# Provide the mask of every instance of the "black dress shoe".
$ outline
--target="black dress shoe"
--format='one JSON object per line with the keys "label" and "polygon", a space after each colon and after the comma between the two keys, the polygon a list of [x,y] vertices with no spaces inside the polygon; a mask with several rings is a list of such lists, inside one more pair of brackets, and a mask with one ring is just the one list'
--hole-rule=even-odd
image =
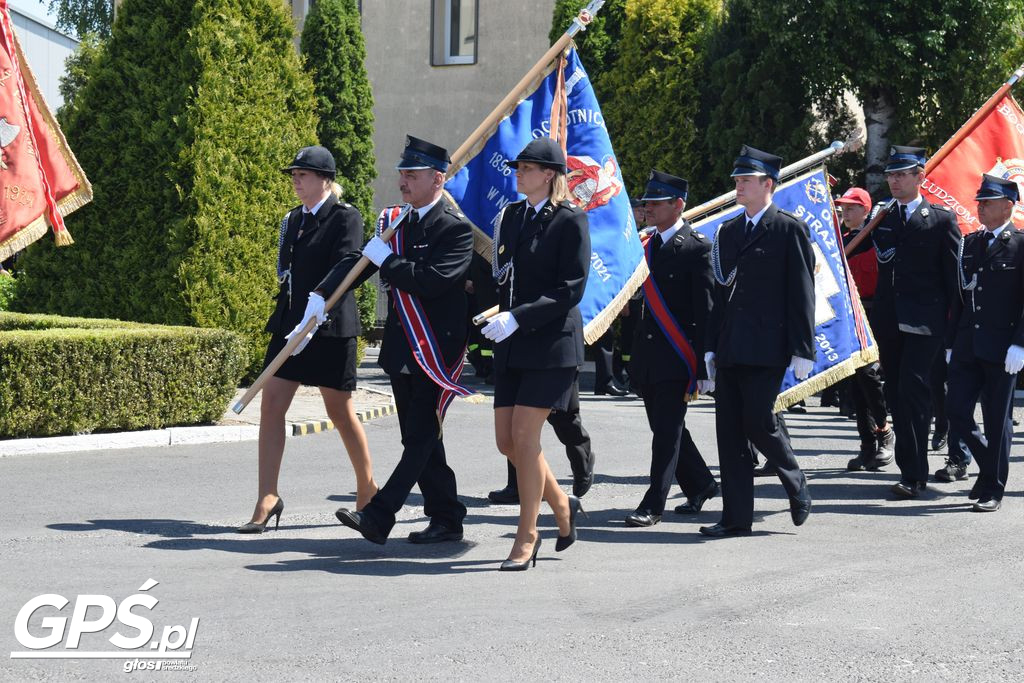
{"label": "black dress shoe", "polygon": [[720,523],[710,526],[703,526],[699,528],[699,532],[703,535],[711,537],[750,536],[752,530],[748,527],[727,526]]}
{"label": "black dress shoe", "polygon": [[798,414],[807,414],[807,409],[803,401],[801,401],[792,405],[787,408],[787,412]]}
{"label": "black dress shoe", "polygon": [[948,443],[948,432],[940,432],[936,431],[932,436],[931,443],[931,451],[939,451],[945,448]]}
{"label": "black dress shoe", "polygon": [[653,513],[644,509],[638,509],[625,518],[625,525],[629,527],[648,527],[653,526],[661,521],[661,515]]}
{"label": "black dress shoe", "polygon": [[925,488],[920,482],[910,482],[900,481],[891,487],[890,491],[897,497],[912,499],[910,498],[918,498],[921,490]]}
{"label": "black dress shoe", "polygon": [[602,387],[596,387],[594,391],[594,395],[608,395],[620,397],[628,395],[629,392],[616,385],[614,382],[610,382]]}
{"label": "black dress shoe", "polygon": [[488,499],[492,502],[498,504],[518,504],[520,501],[517,486],[508,485],[502,489],[492,491],[488,493]]}
{"label": "black dress shoe", "polygon": [[958,464],[947,458],[945,466],[935,472],[935,477],[938,481],[950,483],[959,480],[964,480],[969,478],[966,465]]}
{"label": "black dress shoe", "polygon": [[876,456],[876,446],[873,442],[872,444],[862,444],[858,456],[848,461],[846,469],[851,472],[864,470],[868,469],[868,465],[874,461]]}
{"label": "black dress shoe", "polygon": [[594,482],[594,475],[595,456],[592,450],[584,465],[584,472],[578,473],[574,472],[573,479],[573,495],[579,498],[583,497],[590,489]]}
{"label": "black dress shoe", "polygon": [[987,498],[977,501],[973,506],[973,511],[978,512],[994,512],[999,510],[1001,506],[1001,502],[999,499]]}
{"label": "black dress shoe", "polygon": [[790,507],[792,520],[795,526],[801,526],[807,519],[811,510],[812,502],[806,482],[796,496],[790,499]]}
{"label": "black dress shoe", "polygon": [[361,533],[364,538],[374,543],[382,545],[386,543],[387,536],[381,532],[375,523],[362,512],[351,511],[345,508],[340,508],[335,512],[336,516],[341,523],[346,526]]}
{"label": "black dress shoe", "polygon": [[415,544],[430,544],[453,541],[462,541],[464,532],[460,529],[454,529],[441,523],[431,520],[427,527],[422,531],[414,532],[410,533],[408,537],[409,542]]}
{"label": "black dress shoe", "polygon": [[715,496],[720,492],[719,484],[713,480],[710,484],[693,498],[688,500],[682,504],[675,507],[674,511],[679,514],[694,514],[699,513],[706,501]]}

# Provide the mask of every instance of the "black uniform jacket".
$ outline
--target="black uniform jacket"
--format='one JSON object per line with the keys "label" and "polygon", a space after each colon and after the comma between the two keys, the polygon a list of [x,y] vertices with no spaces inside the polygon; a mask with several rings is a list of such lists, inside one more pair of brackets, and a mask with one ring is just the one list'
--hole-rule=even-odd
{"label": "black uniform jacket", "polygon": [[494,359],[497,368],[543,369],[580,366],[583,362],[583,323],[577,304],[582,300],[590,265],[591,249],[587,217],[582,210],[567,203],[553,205],[549,200],[534,219],[524,225],[526,202],[522,200],[507,205],[500,222],[496,256],[499,267],[512,261],[511,273],[499,284],[499,310],[510,310],[520,326],[515,333],[495,346]]}
{"label": "black uniform jacket", "polygon": [[[266,326],[266,331],[275,334],[287,334],[302,320],[309,293],[316,289],[322,278],[349,252],[360,247],[363,236],[363,223],[359,212],[349,204],[340,201],[332,193],[315,215],[302,226],[302,206],[292,209],[287,216],[288,225],[281,253],[283,266],[288,267],[290,253],[291,285],[291,304],[289,308],[288,282],[282,284],[276,297],[276,307]],[[349,290],[329,312],[329,319],[319,329],[316,334],[333,337],[357,337],[361,330],[354,293]],[[324,295],[325,300],[332,293],[333,289]]]}
{"label": "black uniform jacket", "polygon": [[[871,235],[879,260],[878,280],[870,317],[872,328],[879,335],[890,336],[898,331],[929,336],[945,336],[951,306],[957,295],[956,255],[961,234],[953,213],[944,207],[922,201],[903,227],[897,207],[889,212]],[[895,249],[890,261],[884,262],[890,249]]]}
{"label": "black uniform jacket", "polygon": [[705,349],[716,352],[716,363],[721,366],[740,365],[771,367],[788,367],[793,356],[814,360],[814,255],[807,227],[798,218],[772,204],[762,216],[749,241],[744,241],[746,214],[742,213],[721,226],[717,237],[722,275],[726,278],[735,267],[737,272],[731,287],[716,284],[714,303],[709,323]]}
{"label": "black uniform jacket", "polygon": [[[418,297],[448,367],[458,361],[465,347],[467,334],[467,302],[465,283],[473,251],[472,228],[465,218],[442,197],[421,220],[411,227],[403,228],[405,256],[391,255],[380,266],[381,279],[392,288],[397,288]],[[389,374],[397,374],[404,370],[413,371],[418,367],[394,305],[393,293],[389,291],[388,312],[378,364]],[[361,256],[361,251],[352,251],[337,264],[316,288],[322,292],[332,291],[344,278]],[[357,280],[357,285],[371,276],[377,269],[370,263]]]}
{"label": "black uniform jacket", "polygon": [[[653,264],[650,276],[658,288],[668,308],[693,348],[697,359],[697,379],[706,379],[706,369],[703,361],[705,333],[712,304],[713,280],[710,257],[711,243],[685,221],[672,238],[652,255]],[[689,379],[689,373],[682,359],[671,345],[646,303],[642,300],[633,343],[629,371],[630,379],[642,384],[666,381],[683,381]]]}
{"label": "black uniform jacket", "polygon": [[977,275],[976,286],[971,290],[961,290],[961,295],[954,299],[946,348],[952,348],[954,358],[965,360],[979,359],[1003,365],[1009,345],[1024,346],[1024,234],[1010,225],[999,234],[990,250],[981,231],[965,236],[962,263],[964,282],[970,284]]}

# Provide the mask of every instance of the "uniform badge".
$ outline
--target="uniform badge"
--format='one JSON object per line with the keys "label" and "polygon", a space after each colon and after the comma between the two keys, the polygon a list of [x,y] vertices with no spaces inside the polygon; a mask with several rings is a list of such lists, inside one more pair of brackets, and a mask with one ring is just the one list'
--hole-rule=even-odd
{"label": "uniform badge", "polygon": [[505,245],[501,245],[498,250],[498,253],[499,255],[504,253],[505,249]]}
{"label": "uniform badge", "polygon": [[929,214],[929,210],[926,206],[921,209],[921,216],[927,218]]}

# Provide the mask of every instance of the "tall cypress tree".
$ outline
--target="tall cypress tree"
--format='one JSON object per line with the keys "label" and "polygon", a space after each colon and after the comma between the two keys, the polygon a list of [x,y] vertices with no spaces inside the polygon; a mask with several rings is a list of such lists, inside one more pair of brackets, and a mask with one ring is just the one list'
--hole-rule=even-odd
{"label": "tall cypress tree", "polygon": [[338,169],[338,181],[343,187],[345,199],[359,210],[370,227],[374,220],[372,182],[376,175],[373,142],[373,96],[365,66],[365,47],[356,0],[317,0],[306,18],[301,38],[301,50],[305,60],[305,67],[312,77],[316,99],[319,122],[317,130],[320,142],[334,154]]}
{"label": "tall cypress tree", "polygon": [[57,251],[44,239],[28,250],[18,288],[18,308],[26,310],[233,329],[248,335],[253,366],[259,362],[266,339],[262,331],[276,286],[276,245],[280,215],[296,200],[279,170],[300,148],[316,139],[312,82],[302,70],[293,44],[294,26],[281,0],[124,0],[111,34],[65,120],[65,135],[94,186],[94,201],[68,220],[77,244]]}
{"label": "tall cypress tree", "polygon": [[[334,154],[338,170],[338,182],[342,186],[344,199],[355,206],[362,214],[367,238],[373,233],[376,215],[373,209],[373,190],[371,184],[376,175],[373,141],[373,96],[365,66],[365,45],[360,23],[360,13],[355,0],[317,0],[306,18],[301,38],[301,50],[305,60],[304,64],[313,81],[319,117],[318,132],[319,142]],[[368,331],[376,322],[376,285],[368,280],[355,292],[362,327]]]}
{"label": "tall cypress tree", "polygon": [[[626,0],[608,0],[586,30],[576,34],[574,39],[581,60],[595,89],[599,102],[603,102],[605,93],[602,75],[614,68],[618,60],[625,17]],[[552,44],[559,39],[582,8],[589,4],[589,0],[556,0],[553,10],[553,15],[549,38]]]}
{"label": "tall cypress tree", "polygon": [[651,167],[691,179],[699,167],[701,150],[696,120],[700,105],[699,94],[704,70],[705,52],[710,30],[714,27],[720,8],[720,0],[631,0],[625,5],[626,22],[623,28],[619,56],[614,68],[599,77],[607,93],[602,105],[608,127],[626,183],[635,197],[643,186]]}

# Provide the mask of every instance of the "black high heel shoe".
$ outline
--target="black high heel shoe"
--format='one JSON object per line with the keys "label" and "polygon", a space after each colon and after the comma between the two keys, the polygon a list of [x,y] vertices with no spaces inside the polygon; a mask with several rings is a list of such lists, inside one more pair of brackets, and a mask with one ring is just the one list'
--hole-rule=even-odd
{"label": "black high heel shoe", "polygon": [[530,568],[531,562],[534,567],[536,564],[536,560],[541,541],[539,534],[534,546],[531,557],[522,562],[517,562],[510,560],[505,561],[499,566],[499,571],[524,571]]}
{"label": "black high heel shoe", "polygon": [[279,498],[277,502],[266,516],[262,523],[256,522],[250,522],[238,528],[236,533],[245,534],[258,534],[264,532],[271,518],[275,518],[275,530],[278,529],[280,518],[284,508],[283,499]]}
{"label": "black high heel shoe", "polygon": [[569,495],[569,523],[570,527],[569,534],[565,536],[559,536],[556,541],[555,551],[560,552],[566,549],[574,543],[577,539],[576,521],[577,513],[581,513],[587,516],[587,513],[583,510],[581,502],[579,498],[575,496]]}

